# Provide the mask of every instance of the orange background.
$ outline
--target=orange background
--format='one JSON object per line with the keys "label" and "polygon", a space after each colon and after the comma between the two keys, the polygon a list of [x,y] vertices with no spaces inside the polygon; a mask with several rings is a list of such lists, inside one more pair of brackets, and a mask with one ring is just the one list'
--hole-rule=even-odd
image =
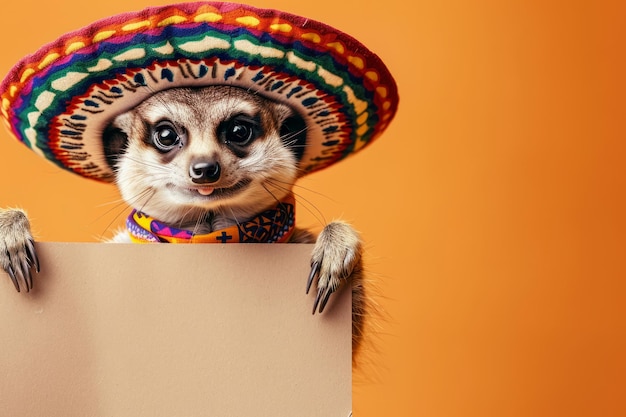
{"label": "orange background", "polygon": [[[319,229],[323,221],[339,217],[352,221],[365,237],[370,276],[377,281],[380,306],[386,311],[366,356],[367,364],[354,377],[354,416],[626,416],[626,237],[625,106],[624,2],[518,1],[327,1],[255,0],[255,6],[277,8],[321,20],[352,34],[381,56],[397,79],[401,98],[399,114],[383,137],[362,153],[300,182],[299,224]],[[21,206],[29,212],[40,241],[96,241],[120,225],[127,211],[113,187],[83,180],[39,159],[4,133],[0,133],[0,207]],[[2,3],[0,72],[5,74],[18,59],[61,34],[109,15],[170,1],[112,0],[104,2],[19,0]],[[13,291],[8,278],[1,290]]]}

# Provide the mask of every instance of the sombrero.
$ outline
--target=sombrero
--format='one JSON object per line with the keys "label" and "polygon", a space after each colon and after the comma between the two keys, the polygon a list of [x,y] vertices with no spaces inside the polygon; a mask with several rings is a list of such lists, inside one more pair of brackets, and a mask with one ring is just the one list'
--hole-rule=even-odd
{"label": "sombrero", "polygon": [[396,84],[383,62],[357,40],[325,24],[283,12],[230,3],[196,2],[149,8],[100,20],[82,29],[65,35],[18,62],[0,85],[1,114],[12,134],[32,150],[61,167],[88,178],[106,181],[113,181],[113,171],[106,161],[102,147],[102,132],[114,116],[131,108],[158,91],[176,87],[198,87],[216,85],[231,85],[254,91],[270,99],[285,103],[301,114],[307,125],[306,147],[299,163],[300,171],[305,174],[324,168],[362,149],[381,134],[395,115],[398,99]]}

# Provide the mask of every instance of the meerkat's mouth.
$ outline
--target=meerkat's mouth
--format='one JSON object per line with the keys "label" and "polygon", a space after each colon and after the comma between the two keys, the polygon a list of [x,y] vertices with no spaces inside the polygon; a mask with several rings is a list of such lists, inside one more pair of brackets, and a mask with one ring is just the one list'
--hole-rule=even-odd
{"label": "meerkat's mouth", "polygon": [[204,197],[213,198],[227,197],[231,196],[247,187],[252,181],[252,180],[248,178],[244,178],[232,186],[228,187],[203,187],[189,188],[188,190],[190,193]]}

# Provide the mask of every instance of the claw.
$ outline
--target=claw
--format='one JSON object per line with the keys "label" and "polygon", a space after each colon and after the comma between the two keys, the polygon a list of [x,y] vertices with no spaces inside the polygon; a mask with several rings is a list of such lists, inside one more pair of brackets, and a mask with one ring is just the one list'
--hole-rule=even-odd
{"label": "claw", "polygon": [[330,286],[327,290],[323,300],[322,301],[319,308],[319,312],[320,314],[323,313],[325,307],[328,302],[330,297],[334,292],[334,291]]}
{"label": "claw", "polygon": [[18,293],[20,290],[19,283],[12,266],[10,264],[8,267],[8,271],[7,271]]}
{"label": "claw", "polygon": [[316,261],[312,265],[310,274],[307,282],[306,293],[307,294],[308,294],[315,276],[317,275],[320,269],[320,263]]}
{"label": "claw", "polygon": [[32,277],[30,271],[30,266],[27,259],[23,259],[21,265],[23,278],[25,283],[27,292],[29,292],[32,287]]}
{"label": "claw", "polygon": [[[324,288],[319,288],[314,304],[313,310],[313,314],[315,314],[317,310],[321,314],[324,310],[329,300],[330,296],[334,293],[334,290],[331,286],[324,291]],[[319,311],[318,309],[319,305]]]}
{"label": "claw", "polygon": [[26,278],[24,274],[24,270],[21,264],[20,263],[19,268],[15,268],[13,269],[18,280],[18,284],[20,281],[25,283],[27,288],[28,288],[28,286]]}
{"label": "claw", "polygon": [[40,265],[39,260],[36,253],[33,240],[30,239],[27,241],[26,248],[29,258],[34,265],[38,274],[40,271]]}
{"label": "claw", "polygon": [[322,296],[323,292],[323,288],[319,288],[314,304],[312,314],[314,315],[316,312],[317,308]]}

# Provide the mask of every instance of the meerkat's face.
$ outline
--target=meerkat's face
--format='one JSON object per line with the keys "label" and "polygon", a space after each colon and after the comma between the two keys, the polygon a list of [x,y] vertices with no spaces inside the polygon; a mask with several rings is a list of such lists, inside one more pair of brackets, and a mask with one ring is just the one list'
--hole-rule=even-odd
{"label": "meerkat's face", "polygon": [[254,214],[274,204],[290,192],[297,175],[297,160],[302,151],[305,129],[304,121],[288,107],[235,87],[216,86],[198,89],[178,88],[157,93],[129,112],[119,115],[105,131],[105,150],[109,160],[115,168],[117,183],[123,198],[132,206],[162,221],[172,223],[193,223],[210,211],[221,211],[234,217]]}

